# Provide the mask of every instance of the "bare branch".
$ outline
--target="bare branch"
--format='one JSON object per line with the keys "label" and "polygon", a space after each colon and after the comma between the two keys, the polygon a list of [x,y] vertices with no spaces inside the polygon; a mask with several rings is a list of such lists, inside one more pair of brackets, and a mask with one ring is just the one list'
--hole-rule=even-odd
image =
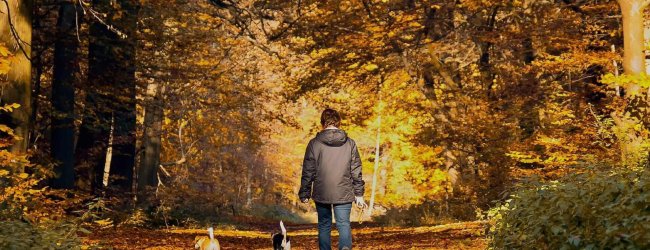
{"label": "bare branch", "polygon": [[31,47],[31,44],[21,39],[18,33],[15,28],[15,26],[12,21],[12,18],[9,4],[7,0],[1,0],[5,3],[7,10],[7,14],[8,22],[13,38],[15,39],[18,46],[21,51],[26,58],[31,62],[32,60],[30,56],[28,54],[23,46],[23,44],[27,45],[27,46]]}

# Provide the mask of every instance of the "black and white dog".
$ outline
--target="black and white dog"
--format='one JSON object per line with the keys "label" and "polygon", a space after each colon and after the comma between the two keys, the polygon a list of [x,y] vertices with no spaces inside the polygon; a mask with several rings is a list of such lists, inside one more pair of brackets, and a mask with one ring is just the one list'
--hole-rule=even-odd
{"label": "black and white dog", "polygon": [[275,233],[271,235],[273,246],[273,250],[290,250],[291,248],[290,240],[288,236],[287,237],[287,232],[285,227],[282,221],[280,221],[280,225],[281,233]]}

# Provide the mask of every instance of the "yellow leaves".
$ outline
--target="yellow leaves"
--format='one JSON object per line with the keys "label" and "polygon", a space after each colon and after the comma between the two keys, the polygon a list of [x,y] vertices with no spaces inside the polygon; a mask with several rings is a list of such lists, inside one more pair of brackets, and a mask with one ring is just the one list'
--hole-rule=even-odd
{"label": "yellow leaves", "polygon": [[109,218],[105,219],[102,219],[93,221],[94,223],[103,228],[106,228],[112,226],[114,222]]}
{"label": "yellow leaves", "polygon": [[[609,85],[613,87],[617,85],[623,86],[627,88],[632,85],[637,85],[641,87],[646,88],[650,87],[650,76],[645,74],[635,75],[623,74],[619,76],[615,76],[614,74],[609,73],[602,77],[601,82]],[[637,95],[642,94],[638,88],[630,88],[626,89],[628,96],[633,96]]]}
{"label": "yellow leaves", "polygon": [[363,66],[363,67],[365,70],[370,72],[375,70],[378,69],[378,65],[371,63],[369,63]]}
{"label": "yellow leaves", "polygon": [[13,112],[13,110],[19,108],[21,105],[17,103],[13,103],[11,104],[7,104],[1,107],[0,106],[0,111],[9,112]]}
{"label": "yellow leaves", "polygon": [[644,130],[645,128],[643,124],[639,123],[638,123],[634,125],[634,130],[638,132],[640,132]]}
{"label": "yellow leaves", "polygon": [[8,49],[4,44],[0,43],[0,75],[6,75],[10,70],[10,66],[12,57],[11,54]]}
{"label": "yellow leaves", "polygon": [[373,25],[370,25],[366,28],[369,32],[374,33],[382,33],[384,30],[384,28],[380,26],[372,24]]}
{"label": "yellow leaves", "polygon": [[424,27],[418,22],[410,22],[408,25],[408,27],[415,28],[419,28]]}
{"label": "yellow leaves", "polygon": [[179,123],[179,127],[182,128],[184,128],[187,124],[188,126],[188,121],[183,119],[184,120],[180,120]]}
{"label": "yellow leaves", "polygon": [[327,48],[325,49],[320,49],[312,50],[310,54],[310,56],[312,59],[316,59],[325,57],[335,52],[337,50],[334,48]]}
{"label": "yellow leaves", "polygon": [[10,69],[10,61],[8,60],[0,59],[0,75],[5,75],[9,73]]}
{"label": "yellow leaves", "polygon": [[197,16],[198,19],[204,21],[210,21],[214,19],[213,17],[205,13],[199,13]]}
{"label": "yellow leaves", "polygon": [[300,46],[298,47],[309,46],[313,45],[316,43],[310,38],[301,37],[295,36],[293,36],[289,38],[289,42],[294,46]]}
{"label": "yellow leaves", "polygon": [[401,39],[407,41],[412,41],[414,40],[414,36],[409,34],[407,35],[405,35],[401,36]]}
{"label": "yellow leaves", "polygon": [[6,57],[10,55],[11,55],[11,54],[7,48],[4,44],[0,44],[0,56],[2,57]]}
{"label": "yellow leaves", "polygon": [[173,27],[178,25],[179,23],[179,22],[173,19],[169,18],[163,21],[164,26],[169,27]]}
{"label": "yellow leaves", "polygon": [[[4,209],[9,209],[20,210],[22,214],[27,212],[29,207],[32,206],[36,197],[44,191],[36,187],[42,180],[45,176],[41,175],[40,166],[36,166],[30,163],[24,155],[17,155],[5,150],[0,150],[0,163],[3,167],[0,171],[0,178],[2,178],[0,185],[0,203],[3,203]],[[32,174],[25,173],[29,170]]]}
{"label": "yellow leaves", "polygon": [[21,138],[15,134],[13,130],[9,127],[3,124],[0,124],[0,131],[5,133],[9,135],[13,138],[17,140]]}
{"label": "yellow leaves", "polygon": [[542,135],[538,137],[537,142],[544,145],[550,145],[559,146],[563,145],[563,140],[559,138],[554,138],[543,135]]}
{"label": "yellow leaves", "polygon": [[611,65],[612,60],[616,59],[618,55],[610,52],[600,52],[584,51],[572,48],[570,52],[559,55],[552,55],[545,53],[540,53],[533,63],[533,65],[541,68],[544,72],[551,73],[560,73],[568,71],[581,71],[593,65]]}
{"label": "yellow leaves", "polygon": [[195,63],[198,66],[208,66],[213,64],[213,63],[204,59],[201,59]]}
{"label": "yellow leaves", "polygon": [[532,154],[516,151],[511,151],[505,154],[517,161],[530,164],[531,163],[536,163],[542,161],[539,157]]}

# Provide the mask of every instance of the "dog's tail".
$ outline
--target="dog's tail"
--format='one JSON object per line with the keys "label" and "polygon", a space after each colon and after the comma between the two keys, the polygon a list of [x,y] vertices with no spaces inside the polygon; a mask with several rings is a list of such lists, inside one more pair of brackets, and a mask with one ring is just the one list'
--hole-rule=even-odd
{"label": "dog's tail", "polygon": [[214,240],[214,232],[213,227],[209,227],[208,230],[210,240]]}
{"label": "dog's tail", "polygon": [[280,226],[282,234],[286,237],[287,232],[285,227],[282,221],[280,221]]}
{"label": "dog's tail", "polygon": [[281,244],[284,249],[286,249],[287,239],[287,232],[285,227],[281,219],[280,224],[280,226],[282,234],[283,235],[282,244]]}

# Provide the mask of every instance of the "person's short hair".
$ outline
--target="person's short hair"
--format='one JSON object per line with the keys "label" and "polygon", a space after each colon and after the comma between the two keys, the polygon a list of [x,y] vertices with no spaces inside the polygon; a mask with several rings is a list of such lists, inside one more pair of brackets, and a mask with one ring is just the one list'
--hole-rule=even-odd
{"label": "person's short hair", "polygon": [[321,124],[323,127],[327,127],[331,126],[338,127],[340,126],[341,117],[337,111],[329,108],[327,108],[322,112],[321,117]]}

